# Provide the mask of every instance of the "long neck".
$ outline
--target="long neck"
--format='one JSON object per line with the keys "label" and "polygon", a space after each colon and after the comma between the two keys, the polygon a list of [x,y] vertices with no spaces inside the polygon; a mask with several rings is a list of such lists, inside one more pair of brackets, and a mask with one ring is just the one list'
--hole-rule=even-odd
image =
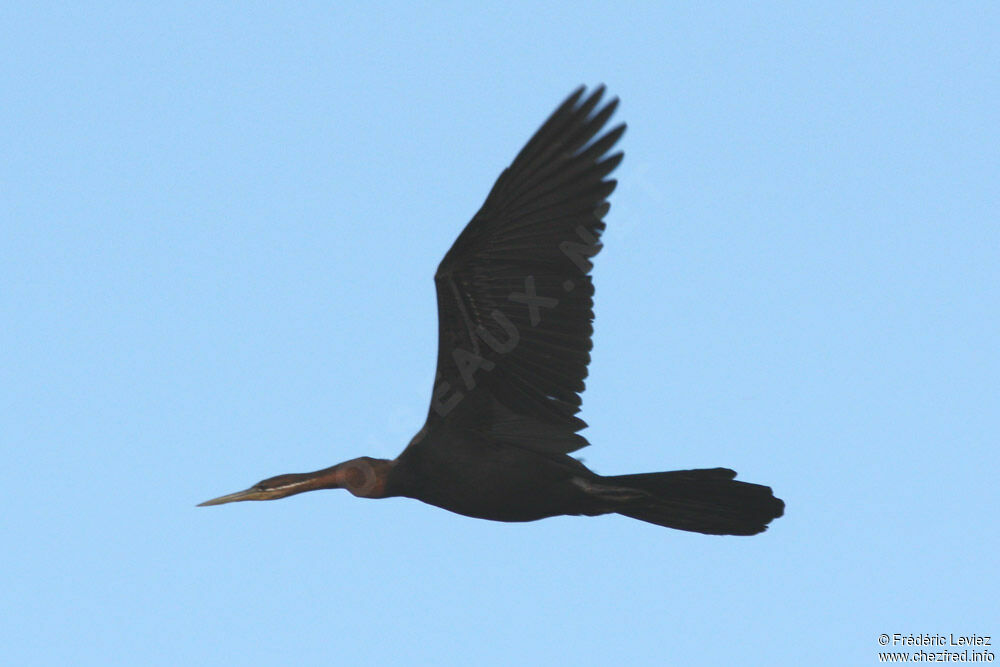
{"label": "long neck", "polygon": [[395,494],[391,492],[391,478],[394,465],[393,461],[368,457],[361,457],[312,473],[307,474],[312,478],[303,484],[310,488],[302,490],[310,490],[326,488],[346,488],[355,496],[367,498],[384,498]]}

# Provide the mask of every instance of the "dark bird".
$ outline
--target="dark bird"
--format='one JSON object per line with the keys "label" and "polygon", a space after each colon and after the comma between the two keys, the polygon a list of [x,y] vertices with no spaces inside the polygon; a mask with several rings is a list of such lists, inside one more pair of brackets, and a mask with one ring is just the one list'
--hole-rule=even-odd
{"label": "dark bird", "polygon": [[470,517],[509,522],[532,521],[550,516],[620,514],[661,526],[709,534],[751,535],[764,531],[770,521],[783,515],[784,504],[768,487],[735,480],[734,470],[719,468],[610,476],[598,475],[569,454],[589,444],[578,432],[587,425],[578,416],[591,349],[594,289],[590,273],[616,181],[607,177],[623,159],[623,152],[608,154],[625,131],[624,123],[601,133],[617,105],[617,98],[601,106],[603,86],[587,95],[581,86],[558,107],[501,174],[483,204],[444,257],[435,274],[439,321],[437,369],[427,421],[396,460],[361,457],[316,472],[282,475],[264,480],[246,490],[204,502],[202,506],[249,500],[272,500],[311,490],[344,488],[363,498],[409,497]]}

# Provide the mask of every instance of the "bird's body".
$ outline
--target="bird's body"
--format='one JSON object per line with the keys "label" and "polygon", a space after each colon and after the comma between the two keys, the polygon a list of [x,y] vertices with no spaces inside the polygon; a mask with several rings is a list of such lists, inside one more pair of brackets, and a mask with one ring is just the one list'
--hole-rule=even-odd
{"label": "bird's body", "polygon": [[345,488],[360,497],[407,496],[466,516],[499,521],[530,521],[552,516],[618,513],[655,524],[702,533],[747,535],[762,532],[772,519],[782,515],[784,505],[767,487],[733,480],[735,472],[721,468],[602,477],[569,454],[589,444],[578,432],[587,425],[577,417],[590,357],[593,311],[592,257],[598,253],[613,182],[605,177],[620,163],[623,153],[607,154],[625,131],[622,124],[600,135],[618,100],[598,108],[603,87],[584,99],[581,87],[552,114],[498,179],[481,208],[455,241],[435,273],[439,320],[438,365],[427,421],[404,451],[393,461],[362,457],[313,473],[283,475],[265,480],[247,490],[202,503],[208,505],[243,500],[266,500],[322,488]]}
{"label": "bird's body", "polygon": [[603,513],[575,480],[588,481],[595,476],[579,461],[565,454],[545,455],[494,442],[480,434],[429,433],[415,441],[398,457],[390,477],[390,488],[398,493],[466,516],[507,522],[530,521],[553,516]]}

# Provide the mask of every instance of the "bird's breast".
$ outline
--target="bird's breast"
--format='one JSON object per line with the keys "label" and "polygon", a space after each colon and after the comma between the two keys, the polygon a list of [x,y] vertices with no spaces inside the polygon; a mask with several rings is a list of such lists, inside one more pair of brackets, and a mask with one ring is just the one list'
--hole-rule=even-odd
{"label": "bird's breast", "polygon": [[556,515],[601,513],[591,506],[593,502],[572,479],[582,471],[533,452],[505,446],[501,447],[477,447],[472,451],[443,456],[432,454],[409,461],[401,461],[406,467],[407,484],[400,494],[470,517],[509,522],[531,521]]}

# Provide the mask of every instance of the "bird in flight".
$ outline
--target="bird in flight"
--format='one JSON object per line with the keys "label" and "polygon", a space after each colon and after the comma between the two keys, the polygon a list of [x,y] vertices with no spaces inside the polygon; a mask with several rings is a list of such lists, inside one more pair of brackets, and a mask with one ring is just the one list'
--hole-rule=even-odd
{"label": "bird in flight", "polygon": [[616,181],[607,177],[622,160],[623,152],[609,153],[625,131],[625,124],[604,129],[618,103],[616,98],[602,105],[602,85],[588,94],[581,86],[556,109],[500,175],[483,204],[444,256],[435,275],[439,319],[437,368],[426,422],[396,460],[360,457],[316,472],[278,475],[244,490],[207,501],[200,506],[252,500],[272,500],[312,490],[343,488],[363,498],[410,497],[468,517],[518,523],[561,515],[592,516],[615,513],[661,526],[707,534],[752,535],[765,531],[769,522],[783,514],[784,503],[766,486],[736,480],[734,470],[718,468],[608,476],[593,472],[570,454],[589,444],[579,431],[587,425],[578,416],[591,349],[594,286],[590,274]]}

